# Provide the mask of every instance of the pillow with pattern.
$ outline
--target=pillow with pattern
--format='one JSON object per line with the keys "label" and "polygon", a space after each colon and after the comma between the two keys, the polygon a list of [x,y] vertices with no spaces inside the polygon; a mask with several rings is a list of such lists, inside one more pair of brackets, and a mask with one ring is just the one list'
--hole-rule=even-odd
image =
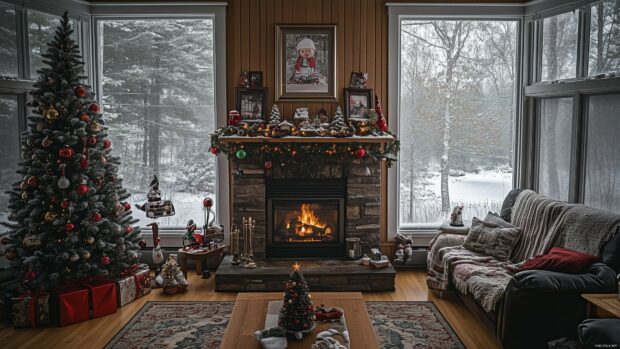
{"label": "pillow with pattern", "polygon": [[494,223],[484,221],[477,218],[473,218],[470,230],[463,245],[467,249],[474,252],[481,253],[492,256],[499,261],[503,262],[508,261],[511,254],[521,234],[520,228],[516,227],[501,227]]}

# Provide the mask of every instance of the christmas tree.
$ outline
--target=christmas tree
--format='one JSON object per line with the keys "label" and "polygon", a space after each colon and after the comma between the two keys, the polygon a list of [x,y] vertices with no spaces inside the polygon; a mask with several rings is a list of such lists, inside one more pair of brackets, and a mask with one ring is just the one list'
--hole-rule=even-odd
{"label": "christmas tree", "polygon": [[280,314],[278,325],[290,332],[300,332],[313,328],[314,313],[313,306],[310,298],[308,286],[301,272],[301,266],[296,263],[293,266],[293,270],[290,275],[288,283],[286,284],[283,305]]}
{"label": "christmas tree", "polygon": [[163,265],[161,273],[156,277],[156,283],[162,287],[167,293],[172,294],[176,293],[180,289],[184,289],[188,287],[188,283],[184,275],[173,256],[168,256],[167,262]]}
{"label": "christmas tree", "polygon": [[281,117],[280,112],[276,104],[274,104],[272,108],[269,123],[269,125],[273,127],[277,127],[280,123],[281,121]]}
{"label": "christmas tree", "polygon": [[46,66],[39,71],[39,77],[32,92],[32,114],[28,119],[28,129],[22,136],[22,160],[18,173],[24,176],[22,181],[14,184],[10,193],[9,222],[2,223],[10,229],[2,238],[6,258],[11,261],[8,266],[29,289],[49,289],[62,279],[73,279],[91,276],[105,276],[135,264],[138,258],[137,243],[141,238],[140,230],[131,226],[135,222],[130,213],[131,206],[125,200],[129,197],[117,175],[119,159],[111,156],[111,146],[99,106],[88,86],[83,85],[84,63],[72,35],[71,22],[65,12],[44,57]]}
{"label": "christmas tree", "polygon": [[344,116],[340,107],[338,106],[335,113],[332,121],[330,127],[330,132],[331,130],[333,135],[341,135],[341,133],[346,133],[349,129],[346,123]]}

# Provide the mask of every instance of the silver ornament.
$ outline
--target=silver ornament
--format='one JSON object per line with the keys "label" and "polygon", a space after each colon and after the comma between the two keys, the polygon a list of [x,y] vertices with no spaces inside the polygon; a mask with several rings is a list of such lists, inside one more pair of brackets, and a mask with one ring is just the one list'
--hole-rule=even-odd
{"label": "silver ornament", "polygon": [[70,184],[70,181],[65,177],[63,176],[59,178],[57,184],[59,188],[64,190],[65,189],[69,188]]}
{"label": "silver ornament", "polygon": [[70,257],[70,261],[75,262],[78,260],[79,260],[79,256],[76,254],[74,254]]}

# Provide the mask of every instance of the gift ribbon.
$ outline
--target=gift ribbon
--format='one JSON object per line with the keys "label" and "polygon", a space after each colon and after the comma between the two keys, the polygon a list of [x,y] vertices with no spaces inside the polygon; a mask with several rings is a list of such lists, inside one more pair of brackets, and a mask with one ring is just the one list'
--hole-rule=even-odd
{"label": "gift ribbon", "polygon": [[36,303],[39,296],[44,296],[49,294],[47,292],[39,291],[27,291],[22,294],[22,296],[27,297],[31,297],[31,300],[29,304],[29,319],[32,326],[32,328],[36,328]]}
{"label": "gift ribbon", "polygon": [[119,273],[120,276],[124,278],[135,274],[135,272],[141,269],[141,266],[137,264],[135,264],[132,266],[127,268]]}

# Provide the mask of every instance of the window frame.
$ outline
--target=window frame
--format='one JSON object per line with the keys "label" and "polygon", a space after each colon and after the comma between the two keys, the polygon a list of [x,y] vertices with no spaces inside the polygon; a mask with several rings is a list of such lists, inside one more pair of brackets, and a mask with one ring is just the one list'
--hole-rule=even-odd
{"label": "window frame", "polygon": [[[91,58],[91,64],[93,68],[94,87],[99,103],[102,103],[102,90],[99,67],[98,63],[101,57],[98,40],[99,32],[99,22],[107,20],[156,19],[192,19],[209,18],[213,20],[214,32],[214,59],[213,74],[215,81],[214,91],[215,115],[215,125],[225,124],[226,118],[226,2],[215,2],[211,3],[147,3],[91,3],[91,40],[93,44],[93,54]],[[227,160],[223,157],[217,157],[216,164],[215,189],[216,187],[215,199],[218,204],[216,212],[216,220],[225,226],[230,226],[229,177],[229,166]],[[162,246],[179,246],[178,237],[186,231],[178,227],[171,227],[161,226],[159,229]],[[147,246],[152,246],[151,231],[150,227],[140,227],[147,242]],[[203,156],[212,156],[210,153]]]}
{"label": "window frame", "polygon": [[[389,123],[390,131],[399,135],[401,63],[400,57],[401,37],[401,23],[405,20],[466,20],[511,21],[517,24],[517,47],[515,67],[514,105],[515,109],[514,122],[514,132],[512,136],[513,158],[513,187],[517,186],[521,181],[517,171],[521,163],[520,156],[521,151],[517,148],[520,143],[520,121],[524,105],[522,101],[523,60],[524,56],[523,45],[525,26],[523,16],[525,4],[415,4],[387,3],[388,11],[388,35],[390,39],[388,45],[388,86],[390,93],[388,99],[390,114]],[[393,240],[397,233],[411,234],[414,239],[414,243],[424,243],[437,233],[438,224],[432,223],[413,224],[401,225],[399,216],[400,178],[399,163],[388,169],[387,181],[388,185],[388,239]]]}

